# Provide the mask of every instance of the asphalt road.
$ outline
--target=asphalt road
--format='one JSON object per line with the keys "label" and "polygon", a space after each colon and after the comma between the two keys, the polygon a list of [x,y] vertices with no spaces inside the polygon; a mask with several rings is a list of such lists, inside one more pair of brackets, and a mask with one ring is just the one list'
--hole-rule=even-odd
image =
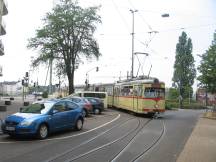
{"label": "asphalt road", "polygon": [[175,162],[178,156],[182,150],[196,123],[201,111],[187,110],[171,111],[167,111],[162,118],[153,119],[140,116],[135,116],[124,112],[113,110],[109,110],[100,115],[93,115],[86,119],[83,130],[78,132],[71,130],[52,135],[47,140],[25,139],[12,139],[6,135],[0,135],[0,161],[3,162],[44,162],[42,161],[63,162],[75,161],[82,162],[103,162],[107,161],[120,162],[134,161],[157,162]]}

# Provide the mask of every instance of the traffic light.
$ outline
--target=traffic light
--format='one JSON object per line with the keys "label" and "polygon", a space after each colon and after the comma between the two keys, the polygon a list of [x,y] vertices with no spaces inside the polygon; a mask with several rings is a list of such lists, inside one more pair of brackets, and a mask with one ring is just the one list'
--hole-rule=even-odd
{"label": "traffic light", "polygon": [[25,83],[24,80],[25,79],[22,79],[22,83],[23,87]]}
{"label": "traffic light", "polygon": [[100,71],[99,70],[99,67],[96,67],[96,72]]}
{"label": "traffic light", "polygon": [[25,77],[28,77],[29,75],[27,71]]}
{"label": "traffic light", "polygon": [[34,83],[34,87],[36,87],[36,83]]}

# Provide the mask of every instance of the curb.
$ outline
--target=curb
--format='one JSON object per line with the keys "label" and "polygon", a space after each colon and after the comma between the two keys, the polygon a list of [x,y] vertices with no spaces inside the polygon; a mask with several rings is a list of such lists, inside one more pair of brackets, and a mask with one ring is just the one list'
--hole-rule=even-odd
{"label": "curb", "polygon": [[203,114],[203,118],[206,118],[216,120],[216,112],[206,112]]}

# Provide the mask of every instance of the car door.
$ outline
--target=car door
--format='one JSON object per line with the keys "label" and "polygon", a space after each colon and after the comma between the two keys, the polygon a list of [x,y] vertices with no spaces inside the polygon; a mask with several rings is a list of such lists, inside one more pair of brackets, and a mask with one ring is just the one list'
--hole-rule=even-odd
{"label": "car door", "polygon": [[68,101],[64,102],[66,103],[67,115],[67,124],[69,127],[74,126],[77,118],[79,114],[78,107],[79,109],[79,105],[75,103]]}
{"label": "car door", "polygon": [[67,125],[67,115],[66,106],[64,101],[63,101],[56,103],[53,107],[53,114],[51,118],[53,127],[55,130],[62,129],[66,127]]}

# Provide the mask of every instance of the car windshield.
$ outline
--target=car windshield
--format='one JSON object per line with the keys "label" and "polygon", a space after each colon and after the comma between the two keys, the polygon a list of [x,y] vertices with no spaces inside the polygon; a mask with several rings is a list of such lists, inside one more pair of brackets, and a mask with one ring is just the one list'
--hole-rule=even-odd
{"label": "car windshield", "polygon": [[21,108],[21,113],[34,113],[41,114],[45,114],[51,109],[54,104],[54,102],[46,102],[42,103],[38,103],[32,104],[26,107]]}

